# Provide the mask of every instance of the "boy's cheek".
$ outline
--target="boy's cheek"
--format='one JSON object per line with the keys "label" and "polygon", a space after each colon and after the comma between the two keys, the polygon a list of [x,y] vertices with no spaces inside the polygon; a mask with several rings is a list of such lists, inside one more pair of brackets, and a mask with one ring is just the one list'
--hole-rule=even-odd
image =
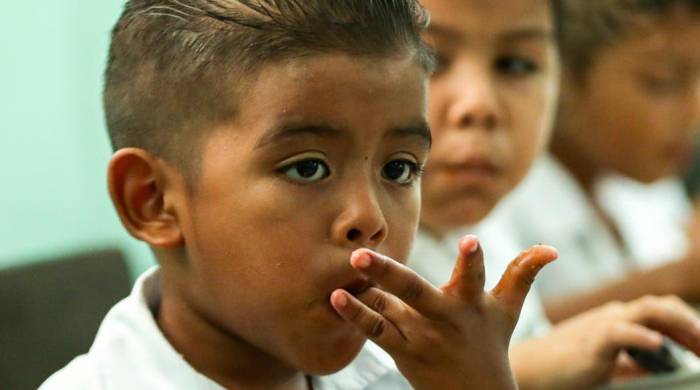
{"label": "boy's cheek", "polygon": [[393,215],[387,215],[389,231],[386,240],[378,249],[380,252],[402,263],[406,263],[408,259],[415,235],[417,231],[420,217],[420,194],[418,193],[412,199],[404,208],[395,210]]}

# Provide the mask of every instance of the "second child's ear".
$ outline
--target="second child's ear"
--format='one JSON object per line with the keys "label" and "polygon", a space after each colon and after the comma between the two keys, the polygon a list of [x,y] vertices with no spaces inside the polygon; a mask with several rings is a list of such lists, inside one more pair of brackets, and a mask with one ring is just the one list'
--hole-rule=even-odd
{"label": "second child's ear", "polygon": [[160,248],[171,248],[180,246],[184,244],[184,238],[175,213],[175,208],[170,200],[180,198],[177,191],[182,191],[182,177],[162,160],[144,150],[135,148],[125,148],[116,152],[111,159],[108,170],[108,181],[110,196],[123,224],[132,236],[147,243],[153,247]]}

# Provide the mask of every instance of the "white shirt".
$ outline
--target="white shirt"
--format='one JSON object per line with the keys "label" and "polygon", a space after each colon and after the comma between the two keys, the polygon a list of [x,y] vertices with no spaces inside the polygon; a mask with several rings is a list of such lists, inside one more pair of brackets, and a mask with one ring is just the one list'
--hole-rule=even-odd
{"label": "white shirt", "polygon": [[[409,260],[408,265],[425,278],[436,286],[442,286],[449,280],[458,254],[458,243],[463,236],[470,233],[475,234],[479,237],[484,254],[486,273],[486,289],[494,288],[509,263],[522,251],[507,237],[511,236],[505,232],[489,231],[483,228],[466,228],[452,232],[439,241],[425,232],[419,230]],[[532,337],[541,335],[549,331],[550,325],[545,315],[536,291],[532,288],[523,306],[518,323],[511,338],[511,345]],[[484,240],[486,236],[494,238],[494,240]]]}
{"label": "white shirt", "polygon": [[[76,358],[64,368],[53,375],[41,386],[40,390],[91,389],[120,390],[158,389],[223,390],[220,385],[196,371],[168,342],[157,326],[153,314],[160,304],[160,288],[158,267],[154,267],[142,275],[137,281],[130,296],[113,307],[102,323],[90,351],[86,354]],[[371,390],[388,389],[407,390],[412,388],[398,371],[392,359],[376,345],[368,343],[351,364],[335,374],[311,379],[315,390]]]}
{"label": "white shirt", "polygon": [[602,205],[616,224],[628,250],[617,242],[613,233],[600,217],[584,190],[567,170],[551,156],[545,156],[537,162],[526,179],[482,225],[509,226],[513,235],[512,239],[522,248],[539,242],[557,247],[560,254],[559,259],[546,267],[540,274],[536,284],[541,296],[545,300],[596,289],[607,283],[623,277],[634,270],[656,266],[663,262],[675,259],[685,250],[683,228],[678,218],[685,213],[681,186],[670,182],[648,186],[613,177],[601,182],[596,192]]}
{"label": "white shirt", "polygon": [[627,245],[627,249],[636,264],[642,268],[655,267],[678,259],[688,251],[689,247],[687,227],[693,209],[680,179],[670,178],[661,180],[651,185],[641,183],[619,175],[610,175],[597,183],[595,190],[596,201],[615,222]]}

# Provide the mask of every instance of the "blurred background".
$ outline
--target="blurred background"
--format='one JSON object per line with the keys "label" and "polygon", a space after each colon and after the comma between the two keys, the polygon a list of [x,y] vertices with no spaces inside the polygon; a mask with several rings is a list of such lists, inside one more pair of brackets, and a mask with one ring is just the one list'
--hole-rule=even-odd
{"label": "blurred background", "polygon": [[0,148],[0,320],[0,389],[34,389],[53,372],[65,365],[75,356],[87,352],[101,321],[111,306],[127,295],[135,277],[155,262],[147,247],[128,236],[120,224],[108,197],[105,175],[111,153],[104,123],[101,102],[102,74],[108,49],[110,29],[118,17],[123,2],[43,0],[39,5],[33,2],[4,2],[0,27]]}
{"label": "blurred background", "polygon": [[111,153],[104,123],[101,104],[102,74],[107,54],[110,30],[118,16],[122,2],[44,0],[39,7],[34,2],[8,2],[3,5],[3,21],[0,25],[0,46],[2,50],[0,65],[0,146],[0,180],[3,184],[0,191],[0,269],[71,253],[116,247],[125,253],[131,275],[135,276],[154,262],[152,256],[145,246],[130,238],[119,223],[108,197],[105,177],[106,167]]}

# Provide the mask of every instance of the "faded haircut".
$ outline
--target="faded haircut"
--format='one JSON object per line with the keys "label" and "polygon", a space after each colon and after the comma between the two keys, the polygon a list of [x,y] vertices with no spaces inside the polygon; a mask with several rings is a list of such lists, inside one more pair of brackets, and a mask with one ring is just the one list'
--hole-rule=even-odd
{"label": "faded haircut", "polygon": [[595,62],[598,55],[602,49],[611,45],[623,38],[642,31],[646,28],[662,21],[674,12],[691,12],[698,16],[700,15],[700,0],[554,0],[555,4],[554,8],[557,19],[560,51],[563,63],[568,72],[578,81],[584,81],[590,68]]}
{"label": "faded haircut", "polygon": [[105,76],[104,102],[108,131],[113,148],[138,147],[174,163],[191,179],[198,164],[198,149],[202,134],[216,125],[233,118],[239,105],[245,102],[244,84],[262,65],[316,55],[342,53],[354,56],[376,58],[411,54],[428,74],[433,66],[432,53],[419,36],[428,24],[428,15],[417,0],[129,0],[114,28]]}

